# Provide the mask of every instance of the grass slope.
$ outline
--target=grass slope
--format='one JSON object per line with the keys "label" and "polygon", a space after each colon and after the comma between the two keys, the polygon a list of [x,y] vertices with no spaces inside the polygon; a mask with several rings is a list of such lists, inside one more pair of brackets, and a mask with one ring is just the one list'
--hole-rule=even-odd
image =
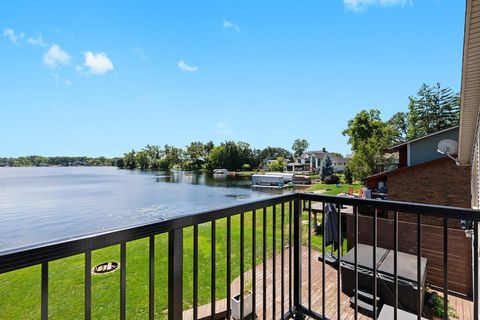
{"label": "grass slope", "polygon": [[[77,255],[49,263],[49,319],[84,319],[84,255]],[[40,283],[41,279],[40,266],[31,267],[0,275],[0,319],[40,319]],[[127,319],[148,319],[149,239],[141,239],[127,243],[127,262],[126,266],[127,278]],[[92,319],[117,319],[120,311],[120,271],[101,275],[92,275]],[[168,238],[167,233],[155,236],[155,308],[156,318],[166,319],[168,288]],[[211,223],[199,225],[199,305],[210,303],[211,249]],[[226,298],[226,237],[227,223],[225,218],[216,221],[216,299]],[[193,227],[184,228],[184,309],[192,308],[193,296]],[[232,239],[232,280],[240,275],[240,215],[231,217]],[[252,212],[244,213],[245,270],[252,268]],[[120,245],[92,251],[92,266],[108,261],[120,261]],[[255,264],[262,263],[263,231],[263,210],[256,210],[256,249]],[[273,249],[273,210],[269,207],[266,211],[267,223],[267,252],[271,257]],[[276,249],[281,250],[281,205],[276,207]],[[288,246],[289,230],[289,205],[285,204],[284,244]],[[322,237],[312,235],[312,248],[319,250],[322,246]],[[308,240],[308,225],[303,224],[303,241],[305,245]],[[308,221],[308,214],[303,214],[302,218]]]}

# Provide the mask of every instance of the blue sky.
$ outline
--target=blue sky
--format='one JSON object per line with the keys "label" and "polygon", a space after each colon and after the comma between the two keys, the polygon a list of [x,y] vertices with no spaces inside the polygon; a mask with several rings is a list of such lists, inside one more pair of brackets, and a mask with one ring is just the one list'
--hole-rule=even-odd
{"label": "blue sky", "polygon": [[385,118],[407,108],[408,96],[414,94],[423,82],[441,84],[460,90],[461,65],[465,6],[464,1],[434,0],[347,0],[258,1],[165,1],[1,1],[0,9],[0,156],[43,155],[62,155],[117,156],[133,148],[137,149],[149,144],[184,146],[195,140],[220,142],[231,139],[249,142],[254,147],[281,146],[289,149],[295,138],[307,138],[313,150],[325,147],[331,151],[349,153],[349,147],[341,133],[349,119],[363,108],[379,108]]}

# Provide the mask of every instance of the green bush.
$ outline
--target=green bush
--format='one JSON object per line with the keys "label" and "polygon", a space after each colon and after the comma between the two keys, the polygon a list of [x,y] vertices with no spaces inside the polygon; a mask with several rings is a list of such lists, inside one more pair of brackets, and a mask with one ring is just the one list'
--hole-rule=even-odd
{"label": "green bush", "polygon": [[[442,296],[436,295],[433,306],[433,312],[434,316],[438,317],[443,319],[444,315],[444,300]],[[458,318],[458,316],[455,309],[449,304],[448,307],[448,318],[450,319],[454,319]]]}
{"label": "green bush", "polygon": [[246,163],[242,165],[242,170],[245,171],[250,171],[251,169],[251,168],[250,164],[248,164]]}

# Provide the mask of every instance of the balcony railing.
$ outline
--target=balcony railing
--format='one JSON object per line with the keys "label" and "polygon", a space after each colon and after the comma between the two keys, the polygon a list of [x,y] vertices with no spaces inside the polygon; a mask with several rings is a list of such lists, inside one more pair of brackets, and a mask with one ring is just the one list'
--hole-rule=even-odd
{"label": "balcony railing", "polygon": [[[226,232],[226,261],[216,261],[216,241],[210,241],[210,291],[209,318],[218,319],[218,314],[230,320],[232,296],[240,294],[240,318],[245,316],[245,285],[248,265],[253,268],[251,273],[252,312],[260,318],[284,319],[309,317],[314,319],[343,318],[359,318],[359,290],[362,268],[358,254],[359,238],[359,211],[369,211],[371,220],[372,270],[368,271],[371,277],[372,285],[371,299],[373,306],[370,317],[376,319],[378,315],[378,282],[382,275],[378,268],[378,239],[382,232],[391,232],[378,228],[379,213],[391,220],[393,236],[392,251],[394,256],[393,275],[394,319],[402,319],[398,314],[402,306],[399,302],[399,284],[402,280],[399,274],[399,214],[416,223],[416,247],[409,252],[415,252],[417,284],[415,297],[418,310],[422,310],[425,287],[422,277],[422,219],[430,217],[440,221],[439,227],[443,232],[443,286],[435,288],[443,297],[444,318],[448,319],[449,283],[449,221],[454,220],[467,220],[472,222],[472,283],[473,300],[472,318],[478,320],[478,225],[480,214],[475,210],[379,200],[370,200],[305,193],[292,193],[240,205],[183,216],[171,219],[78,238],[0,252],[0,275],[23,268],[38,265],[41,271],[40,299],[39,304],[41,319],[49,319],[50,283],[56,275],[49,273],[49,264],[56,260],[80,254],[84,256],[84,307],[84,319],[92,319],[92,251],[112,246],[120,246],[119,294],[120,298],[118,319],[127,319],[127,274],[129,266],[127,259],[127,246],[129,242],[144,238],[149,238],[148,265],[148,319],[155,319],[156,290],[155,285],[158,273],[168,272],[168,286],[162,289],[168,292],[168,309],[164,315],[170,319],[181,319],[185,317],[184,300],[185,254],[191,255],[193,261],[192,276],[192,319],[204,318],[199,309],[200,275],[199,227],[207,226],[211,239],[217,239],[217,226],[220,221],[225,222]],[[345,219],[348,214],[353,222],[353,241],[347,246],[355,249],[352,267],[354,278],[351,312],[345,313],[342,290],[343,254]],[[336,255],[333,271],[329,271],[328,250],[325,241],[315,247],[313,243],[313,225],[317,226],[317,215],[321,216],[319,229],[324,241],[327,233],[325,204],[335,204],[338,216],[337,241],[340,245]],[[168,270],[156,270],[155,236],[168,233]],[[232,265],[232,245],[239,246],[239,287],[232,293]],[[218,296],[216,281],[220,280],[219,267],[224,270],[226,307],[222,311],[215,302]],[[193,250],[185,252],[184,232],[193,232]],[[319,285],[313,285],[313,269],[319,270]],[[238,223],[234,227],[239,233],[238,243],[234,241],[232,225]],[[349,214],[342,211],[342,205],[351,206],[352,210]],[[332,283],[335,289],[333,301],[326,292],[332,289]],[[318,261],[313,255],[316,249],[320,252]],[[421,320],[421,312],[416,312],[416,316]],[[322,209],[315,212],[315,204]]]}

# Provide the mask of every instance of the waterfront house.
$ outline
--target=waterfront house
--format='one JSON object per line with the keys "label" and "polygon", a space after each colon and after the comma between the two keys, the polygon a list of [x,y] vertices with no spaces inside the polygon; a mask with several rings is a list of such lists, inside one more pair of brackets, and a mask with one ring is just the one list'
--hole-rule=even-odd
{"label": "waterfront house", "polygon": [[335,172],[343,172],[350,159],[335,153],[328,153],[324,147],[322,150],[314,151],[308,151],[304,153],[299,157],[298,156],[297,162],[291,164],[287,169],[289,171],[301,171],[297,169],[302,169],[302,171],[307,171],[311,172],[318,173],[327,154],[331,160]]}

